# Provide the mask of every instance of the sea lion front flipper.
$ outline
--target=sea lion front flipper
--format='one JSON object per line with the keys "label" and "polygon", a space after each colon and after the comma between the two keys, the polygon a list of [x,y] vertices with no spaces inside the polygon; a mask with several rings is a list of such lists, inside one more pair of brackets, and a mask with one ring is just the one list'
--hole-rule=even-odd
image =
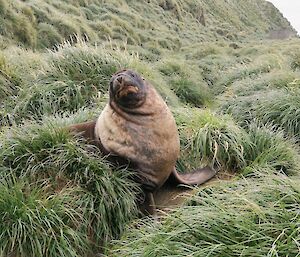
{"label": "sea lion front flipper", "polygon": [[168,183],[174,184],[176,185],[180,184],[187,185],[199,185],[205,183],[216,175],[216,171],[213,169],[209,167],[204,167],[204,168],[193,171],[193,172],[181,174],[178,173],[175,168],[173,170],[167,182]]}
{"label": "sea lion front flipper", "polygon": [[89,121],[91,122],[86,122],[72,125],[66,128],[72,133],[77,134],[78,134],[84,138],[90,143],[95,143],[95,131],[96,121]]}

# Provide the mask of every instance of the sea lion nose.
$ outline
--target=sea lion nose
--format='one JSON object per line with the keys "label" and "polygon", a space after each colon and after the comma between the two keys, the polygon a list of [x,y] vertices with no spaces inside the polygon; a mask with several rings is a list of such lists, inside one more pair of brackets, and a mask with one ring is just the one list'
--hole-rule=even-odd
{"label": "sea lion nose", "polygon": [[130,85],[134,85],[135,83],[135,81],[130,77],[126,74],[119,74],[115,79],[115,84],[116,84],[120,87],[122,87]]}

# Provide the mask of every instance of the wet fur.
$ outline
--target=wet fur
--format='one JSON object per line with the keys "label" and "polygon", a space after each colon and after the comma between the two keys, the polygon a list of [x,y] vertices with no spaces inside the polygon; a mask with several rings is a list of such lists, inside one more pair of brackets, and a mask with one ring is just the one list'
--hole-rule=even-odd
{"label": "wet fur", "polygon": [[[128,162],[136,172],[135,180],[142,185],[145,196],[142,206],[143,212],[147,214],[151,214],[155,213],[155,202],[153,196],[153,192],[157,191],[162,185],[167,184],[174,187],[181,184],[190,186],[204,183],[215,176],[216,172],[212,169],[208,167],[196,170],[190,173],[178,174],[175,168],[176,162],[179,156],[179,138],[176,124],[172,114],[164,101],[151,84],[143,80],[143,84],[140,90],[144,90],[145,100],[142,105],[135,108],[126,108],[126,105],[119,105],[117,100],[114,100],[113,93],[110,88],[110,100],[100,115],[97,121],[83,123],[70,126],[68,129],[74,133],[79,134],[93,144],[99,147],[104,155],[110,154],[115,157],[116,162]],[[126,70],[116,73],[122,75],[122,72],[126,75],[124,79],[128,78],[132,71],[127,72]],[[135,83],[134,79],[130,78],[128,83]],[[138,83],[141,83],[141,78],[138,76]],[[134,73],[137,79],[138,74]],[[114,75],[112,80],[114,83]]]}

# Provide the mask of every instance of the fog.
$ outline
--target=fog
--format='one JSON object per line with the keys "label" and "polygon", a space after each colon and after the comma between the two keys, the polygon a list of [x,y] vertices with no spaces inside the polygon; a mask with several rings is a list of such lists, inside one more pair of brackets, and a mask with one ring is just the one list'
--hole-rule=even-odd
{"label": "fog", "polygon": [[298,34],[300,34],[300,1],[298,0],[268,0],[268,1],[273,3],[281,12],[284,16],[284,17],[288,19],[293,27],[297,30]]}

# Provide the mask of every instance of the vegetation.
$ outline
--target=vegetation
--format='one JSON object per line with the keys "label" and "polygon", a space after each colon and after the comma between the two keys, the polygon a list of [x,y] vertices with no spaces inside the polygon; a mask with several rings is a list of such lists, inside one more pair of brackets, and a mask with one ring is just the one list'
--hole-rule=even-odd
{"label": "vegetation", "polygon": [[222,256],[299,256],[299,243],[300,238],[298,210],[299,206],[299,182],[296,178],[290,179],[281,175],[275,175],[273,171],[267,168],[268,172],[273,174],[262,174],[256,171],[256,177],[237,180],[230,182],[222,182],[222,185],[210,187],[198,191],[196,195],[190,199],[186,206],[167,214],[160,223],[153,223],[148,220],[141,221],[135,228],[131,228],[130,233],[126,234],[115,248],[109,251],[111,256]]}
{"label": "vegetation", "polygon": [[[2,253],[14,252],[18,255],[59,256],[63,255],[70,256],[78,256],[94,245],[99,245],[120,234],[124,226],[136,214],[136,208],[134,203],[135,195],[138,191],[136,187],[128,178],[129,172],[113,170],[106,162],[99,157],[99,153],[80,139],[76,139],[64,128],[66,124],[64,120],[56,118],[42,120],[43,125],[32,123],[9,131],[10,135],[3,133],[0,153],[1,167],[4,171],[1,174],[3,193],[1,197],[2,206],[1,213],[3,229],[8,232],[1,234],[3,244],[0,248]],[[36,232],[37,227],[41,228],[40,234],[33,237],[29,236]],[[24,240],[31,240],[28,249],[23,244]],[[53,250],[46,252],[49,244],[53,245]],[[15,192],[15,198],[9,199],[11,192]],[[44,245],[35,245],[35,241],[42,241]],[[49,237],[48,230],[52,231],[53,237]],[[15,235],[9,243],[10,234]],[[76,119],[68,119],[73,123]],[[16,248],[16,243],[21,245]],[[61,224],[65,225],[60,228]]]}
{"label": "vegetation", "polygon": [[197,42],[202,42],[208,39],[222,39],[228,41],[242,39],[246,37],[245,31],[249,35],[262,37],[266,31],[284,28],[291,29],[289,24],[271,4],[257,0],[253,1],[246,1],[241,4],[238,0],[234,0],[229,3],[225,2],[182,0],[151,0],[146,3],[137,1],[97,0],[72,0],[62,1],[58,0],[46,1],[35,0],[23,1],[15,0],[9,1],[1,0],[0,5],[1,16],[0,21],[1,27],[0,34],[6,37],[5,43],[17,42],[27,47],[36,48],[52,48],[66,40],[76,41],[78,36],[94,42],[98,42],[110,38],[115,42],[127,42],[131,45],[140,45],[152,51],[156,48],[177,49],[184,45]]}
{"label": "vegetation", "polygon": [[[299,256],[299,211],[300,207],[299,168],[299,123],[300,49],[299,40],[287,20],[269,3],[261,0],[229,1],[159,0],[144,1],[68,0],[48,0],[8,1],[0,0],[0,232],[0,256],[38,256],[89,256],[99,252],[114,256]],[[229,182],[221,181],[216,185],[196,190],[195,196],[188,196],[183,206],[167,213],[157,223],[148,218],[137,219],[136,195],[140,193],[138,186],[130,180],[131,171],[114,167],[99,155],[100,151],[64,128],[68,125],[97,118],[108,99],[107,88],[111,75],[118,70],[127,67],[138,71],[155,86],[173,112],[180,133],[181,155],[176,167],[182,172],[206,165],[214,166],[220,173],[235,173],[235,178]],[[269,40],[272,31],[289,31],[291,38],[284,40]]]}

